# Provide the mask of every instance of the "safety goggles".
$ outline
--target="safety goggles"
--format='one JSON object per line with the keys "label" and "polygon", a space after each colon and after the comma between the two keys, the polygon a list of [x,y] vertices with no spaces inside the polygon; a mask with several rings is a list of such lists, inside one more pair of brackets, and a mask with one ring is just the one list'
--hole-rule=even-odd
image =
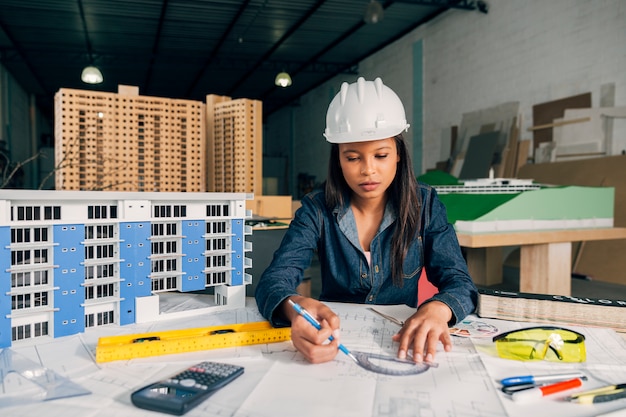
{"label": "safety goggles", "polygon": [[545,326],[540,326],[510,331],[492,337],[498,353],[501,358],[525,361],[544,360],[558,362],[584,362],[586,359],[585,336],[572,330],[557,327]]}

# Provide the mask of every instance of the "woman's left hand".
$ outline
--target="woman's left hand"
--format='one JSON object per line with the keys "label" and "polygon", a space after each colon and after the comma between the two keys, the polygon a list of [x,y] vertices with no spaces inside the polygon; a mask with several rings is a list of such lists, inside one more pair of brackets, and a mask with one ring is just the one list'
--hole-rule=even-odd
{"label": "woman's left hand", "polygon": [[428,362],[433,362],[435,358],[438,342],[442,343],[445,351],[448,352],[452,349],[452,342],[448,327],[448,323],[452,317],[452,313],[449,307],[445,303],[438,301],[431,301],[420,306],[415,314],[408,319],[398,333],[392,337],[393,341],[399,342],[398,358],[405,359],[409,350],[413,349],[413,360],[418,363],[425,361]]}

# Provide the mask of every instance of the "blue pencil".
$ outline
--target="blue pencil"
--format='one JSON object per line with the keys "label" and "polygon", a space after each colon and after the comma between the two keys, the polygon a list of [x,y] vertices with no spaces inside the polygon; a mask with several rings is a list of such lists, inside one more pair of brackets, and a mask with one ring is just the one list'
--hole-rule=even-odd
{"label": "blue pencil", "polygon": [[[292,301],[293,300],[288,300],[292,307],[312,325],[318,330],[322,329],[321,328],[321,324],[306,310],[298,304]],[[338,347],[341,351],[347,355],[358,364],[358,360],[344,345],[340,343]],[[327,340],[333,341],[334,337],[331,335]]]}

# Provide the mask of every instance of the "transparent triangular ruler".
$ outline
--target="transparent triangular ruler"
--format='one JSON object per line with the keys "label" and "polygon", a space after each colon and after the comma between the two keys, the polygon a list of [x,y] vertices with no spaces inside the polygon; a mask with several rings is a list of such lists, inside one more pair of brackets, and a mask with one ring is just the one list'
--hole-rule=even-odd
{"label": "transparent triangular ruler", "polygon": [[44,367],[38,363],[31,360],[26,357],[7,348],[0,350],[0,380],[3,386],[7,376],[11,373],[16,373],[41,389],[33,395],[32,391],[25,395],[0,393],[0,407],[4,407],[29,403],[90,394],[91,392],[54,371]]}

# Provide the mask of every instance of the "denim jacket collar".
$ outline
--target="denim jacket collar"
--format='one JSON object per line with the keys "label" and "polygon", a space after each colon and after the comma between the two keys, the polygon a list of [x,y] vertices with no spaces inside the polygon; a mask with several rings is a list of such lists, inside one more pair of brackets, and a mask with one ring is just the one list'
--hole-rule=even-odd
{"label": "denim jacket collar", "polygon": [[[356,248],[360,248],[360,244],[358,239],[358,235],[353,211],[350,204],[350,200],[349,197],[344,199],[344,205],[338,205],[332,210],[341,231],[346,237]],[[376,235],[378,235],[388,227],[393,224],[397,217],[394,209],[389,199],[387,199],[383,218]]]}

